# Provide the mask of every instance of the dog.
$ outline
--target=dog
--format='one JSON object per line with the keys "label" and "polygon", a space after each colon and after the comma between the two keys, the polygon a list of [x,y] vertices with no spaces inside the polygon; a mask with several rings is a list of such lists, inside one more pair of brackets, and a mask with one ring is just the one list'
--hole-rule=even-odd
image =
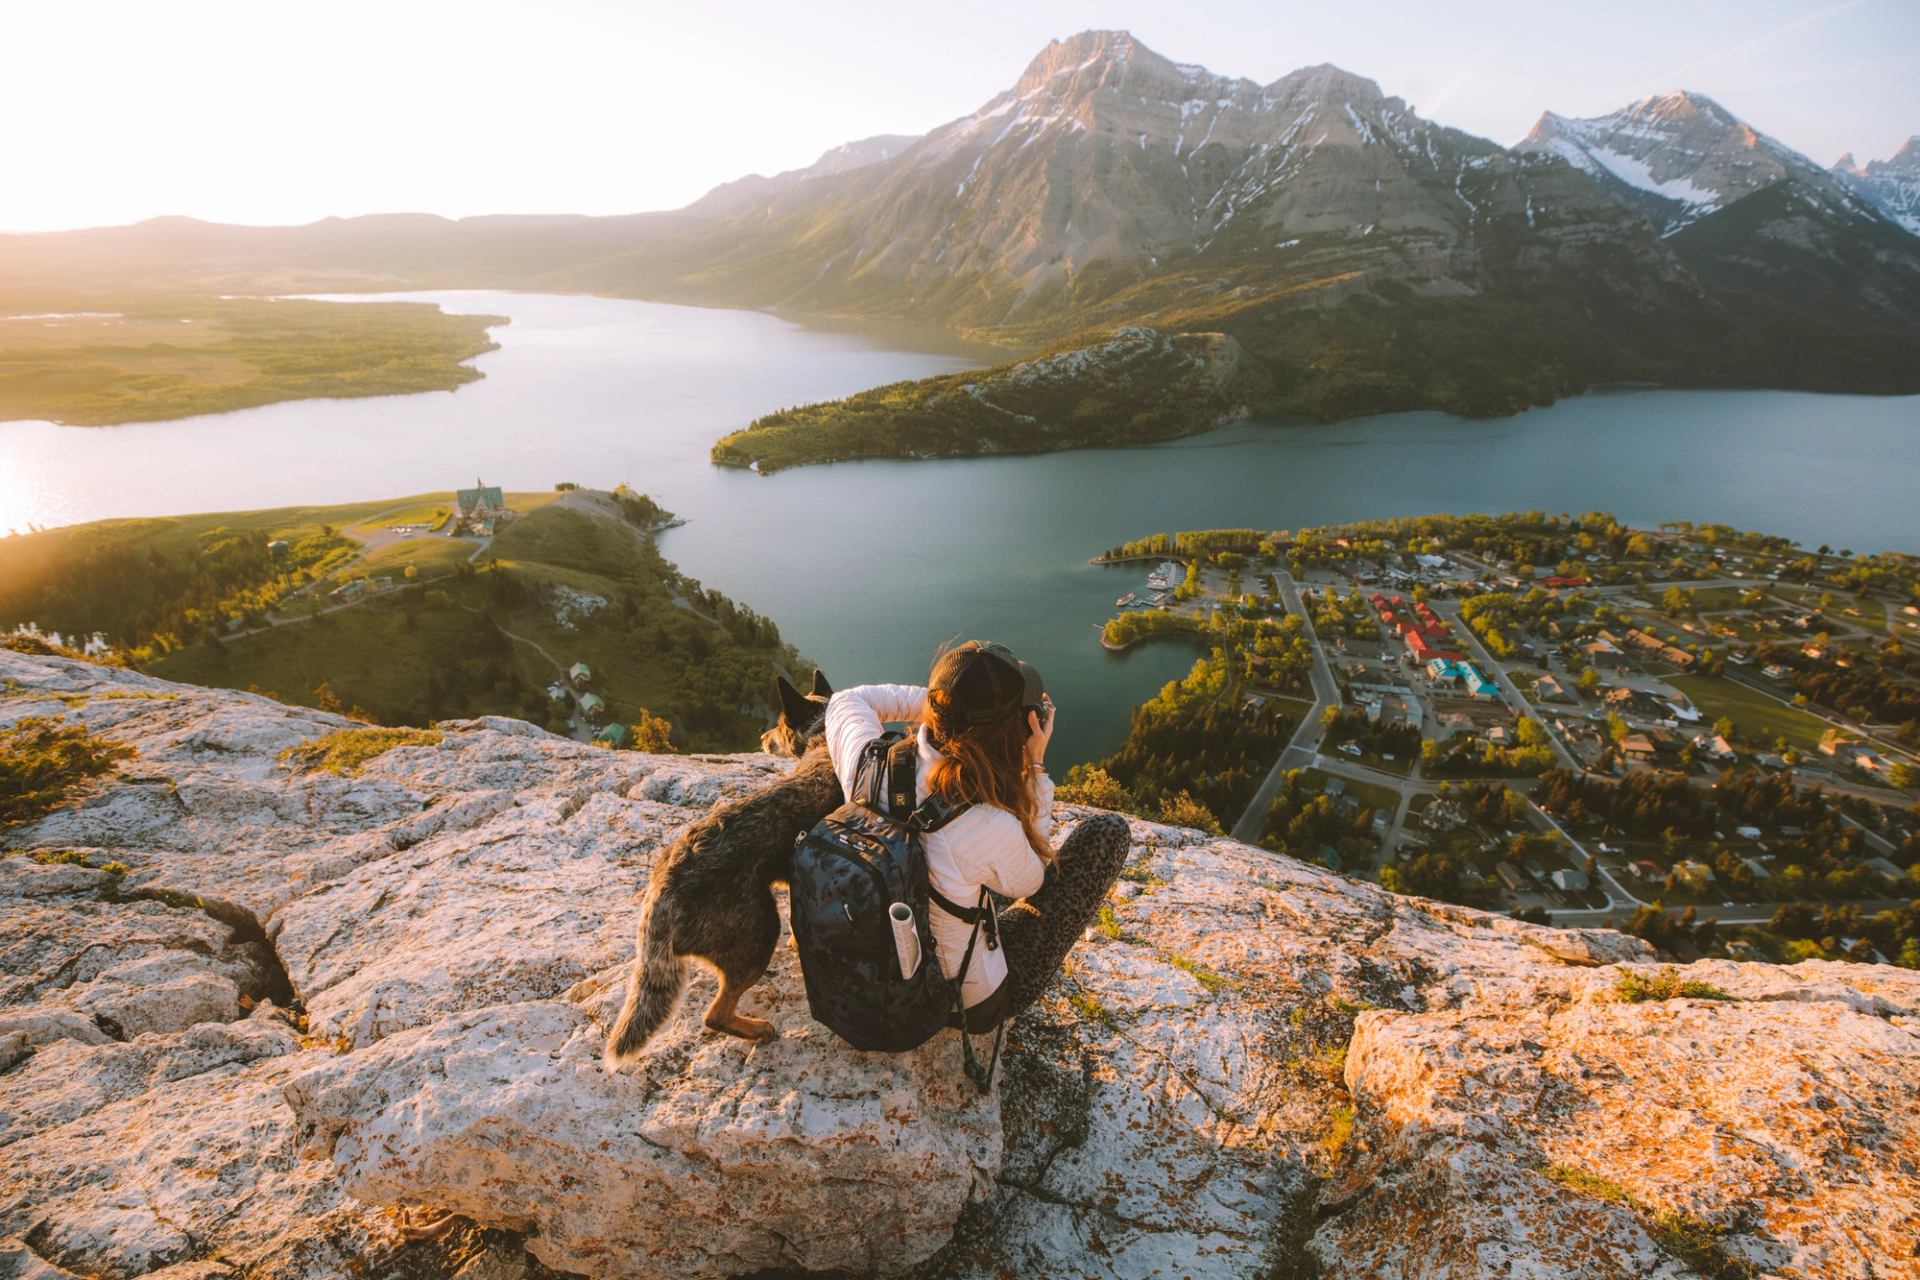
{"label": "dog", "polygon": [[841,805],[844,796],[825,747],[824,710],[832,691],[822,673],[815,671],[811,693],[803,695],[782,675],[775,680],[781,709],[775,725],[762,736],[763,750],[798,758],[800,764],[786,777],[741,800],[724,803],[688,826],[656,860],[643,900],[637,932],[637,951],[626,999],[606,1042],[603,1061],[610,1072],[632,1063],[673,1012],[685,987],[688,961],[699,961],[715,971],[721,984],[703,1020],[710,1029],[757,1042],[773,1040],[778,1032],[769,1021],[737,1012],[739,998],[765,974],[778,939],[780,923],[772,886],[788,881],[795,839]]}

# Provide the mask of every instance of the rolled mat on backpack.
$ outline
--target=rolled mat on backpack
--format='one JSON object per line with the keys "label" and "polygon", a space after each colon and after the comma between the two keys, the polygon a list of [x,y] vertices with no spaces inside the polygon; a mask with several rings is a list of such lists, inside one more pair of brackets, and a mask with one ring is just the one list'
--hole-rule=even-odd
{"label": "rolled mat on backpack", "polygon": [[889,915],[901,976],[910,979],[918,969],[921,959],[920,943],[913,909],[907,902],[893,902],[889,908]]}

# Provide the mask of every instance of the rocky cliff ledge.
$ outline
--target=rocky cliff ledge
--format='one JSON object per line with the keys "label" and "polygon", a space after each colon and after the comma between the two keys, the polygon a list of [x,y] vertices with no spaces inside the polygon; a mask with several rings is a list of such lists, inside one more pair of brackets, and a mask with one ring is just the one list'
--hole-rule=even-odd
{"label": "rocky cliff ledge", "polygon": [[[1643,943],[1607,931],[1558,931],[1406,897],[1190,830],[1138,822],[1128,876],[1049,999],[1016,1025],[997,1098],[972,1095],[951,1033],[909,1056],[858,1055],[807,1021],[788,947],[748,1004],[778,1022],[782,1038],[760,1048],[700,1031],[701,985],[639,1071],[610,1078],[596,1059],[650,860],[685,821],[788,767],[772,756],[658,757],[580,746],[511,720],[447,723],[438,741],[392,748],[342,775],[283,763],[283,749],[352,726],[334,716],[70,661],[0,652],[0,725],[51,716],[130,743],[139,753],[67,806],[5,834],[18,851],[0,859],[0,1277],[331,1277],[712,1276],[802,1269],[932,1276],[1297,1277],[1915,1276],[1920,1263],[1920,974],[1879,967],[1705,963],[1679,970],[1687,995],[1623,990],[1622,976],[1663,977]],[[401,1216],[452,1212],[461,1224],[433,1242],[403,1242]]]}

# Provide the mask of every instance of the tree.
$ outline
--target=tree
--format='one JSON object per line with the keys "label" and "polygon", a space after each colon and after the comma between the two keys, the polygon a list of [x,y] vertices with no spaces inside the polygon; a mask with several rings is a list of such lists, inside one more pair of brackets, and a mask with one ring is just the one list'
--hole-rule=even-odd
{"label": "tree", "polygon": [[1160,821],[1174,825],[1193,827],[1218,835],[1224,833],[1219,820],[1184,787],[1174,795],[1162,798],[1159,816]]}
{"label": "tree", "polygon": [[1693,609],[1692,595],[1676,585],[1666,589],[1662,598],[1664,610],[1671,614],[1684,616],[1692,613]]}
{"label": "tree", "polygon": [[638,715],[629,727],[633,735],[632,750],[661,754],[674,753],[675,749],[670,740],[673,725],[667,720],[641,707]]}
{"label": "tree", "polygon": [[1730,717],[1722,716],[1714,722],[1713,729],[1716,735],[1729,739],[1733,737],[1735,730],[1734,722]]}

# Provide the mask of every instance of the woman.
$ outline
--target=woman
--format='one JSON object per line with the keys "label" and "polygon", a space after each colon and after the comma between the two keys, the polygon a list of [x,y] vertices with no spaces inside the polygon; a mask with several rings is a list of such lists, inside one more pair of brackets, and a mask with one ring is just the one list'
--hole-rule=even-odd
{"label": "woman", "polygon": [[[1128,854],[1128,823],[1116,814],[1100,814],[1081,822],[1056,852],[1049,847],[1053,789],[1043,759],[1054,728],[1053,708],[1036,670],[998,643],[970,641],[936,655],[927,686],[869,685],[835,692],[825,710],[825,732],[832,763],[845,793],[852,796],[860,753],[888,721],[912,726],[917,736],[916,804],[935,791],[946,804],[971,806],[923,838],[932,896],[930,921],[939,960],[948,979],[957,976],[976,928],[984,925],[961,984],[967,1031],[989,1030],[1034,1003],[1094,916]],[[993,922],[969,920],[983,887],[1006,898],[1024,899],[998,912]]]}

